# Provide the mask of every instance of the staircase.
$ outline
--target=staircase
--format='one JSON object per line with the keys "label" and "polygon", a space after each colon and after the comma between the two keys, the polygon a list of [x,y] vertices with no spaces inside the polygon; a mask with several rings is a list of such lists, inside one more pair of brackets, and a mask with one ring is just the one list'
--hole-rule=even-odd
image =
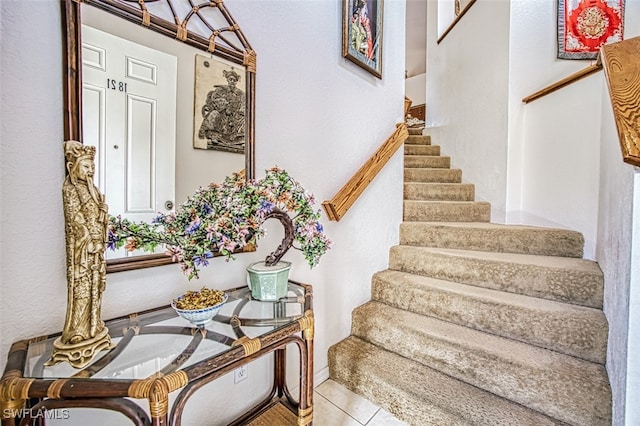
{"label": "staircase", "polygon": [[611,394],[605,364],[608,324],[602,311],[603,295],[603,277],[597,263],[582,259],[584,241],[581,234],[566,230],[495,224],[490,224],[490,204],[475,201],[474,185],[461,183],[462,171],[450,168],[450,157],[440,156],[440,147],[431,145],[429,136],[413,133],[405,143],[404,221],[400,228],[400,245],[391,248],[388,269],[375,274],[372,279],[372,300],[353,311],[351,336],[329,348],[330,378],[372,401],[411,425],[568,425],[585,426],[611,424]]}

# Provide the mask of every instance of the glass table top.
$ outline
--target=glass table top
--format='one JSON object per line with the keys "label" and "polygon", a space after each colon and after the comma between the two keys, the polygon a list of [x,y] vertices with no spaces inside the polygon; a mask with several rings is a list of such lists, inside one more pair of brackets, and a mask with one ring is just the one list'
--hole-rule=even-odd
{"label": "glass table top", "polygon": [[287,296],[277,301],[265,302],[252,299],[249,287],[243,287],[224,291],[230,296],[213,320],[199,327],[178,316],[170,306],[155,309],[111,320],[106,322],[112,341],[112,348],[99,353],[89,365],[82,369],[77,369],[65,362],[50,366],[44,365],[51,357],[53,343],[59,334],[40,339],[32,339],[28,346],[23,377],[48,379],[77,377],[103,379],[142,379],[157,373],[166,374],[221,354],[230,349],[236,340],[245,336],[253,338],[262,336],[296,321],[303,316],[305,303],[305,288],[290,282]]}

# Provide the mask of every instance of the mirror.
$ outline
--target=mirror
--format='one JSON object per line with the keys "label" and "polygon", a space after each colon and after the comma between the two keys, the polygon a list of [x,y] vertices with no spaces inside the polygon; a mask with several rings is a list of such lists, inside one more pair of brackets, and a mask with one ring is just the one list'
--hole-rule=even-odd
{"label": "mirror", "polygon": [[[229,174],[244,169],[248,179],[254,176],[254,134],[255,54],[221,0],[193,6],[190,0],[85,0],[81,3],[71,0],[63,0],[66,18],[67,80],[65,87],[65,140],[77,140],[97,147],[95,182],[106,196],[110,215],[120,214],[132,220],[152,220],[158,213],[171,211],[198,188],[212,182],[220,182]],[[107,272],[114,272],[168,264],[172,260],[163,253],[124,256],[107,252]]]}

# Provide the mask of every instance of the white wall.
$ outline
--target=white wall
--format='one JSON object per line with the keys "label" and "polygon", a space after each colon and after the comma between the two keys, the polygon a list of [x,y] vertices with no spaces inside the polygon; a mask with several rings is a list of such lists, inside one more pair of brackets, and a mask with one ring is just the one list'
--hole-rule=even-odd
{"label": "white wall", "polygon": [[[625,406],[625,400],[639,393],[638,372],[631,364],[637,357],[639,335],[630,325],[638,322],[636,291],[632,284],[638,280],[630,271],[640,270],[640,265],[631,261],[638,228],[637,208],[634,204],[634,169],[622,162],[603,73],[588,77],[545,97],[524,105],[521,99],[587,66],[591,61],[556,60],[556,2],[549,0],[479,0],[439,45],[435,43],[438,0],[429,1],[428,17],[427,100],[429,107],[427,125],[435,143],[442,145],[444,155],[452,155],[452,164],[463,169],[463,180],[476,184],[477,198],[492,202],[492,220],[569,228],[582,232],[585,237],[585,258],[597,260],[605,275],[605,311],[610,327],[607,366],[612,386],[614,403],[614,425],[624,424],[625,418],[629,425],[637,420],[637,409]],[[640,1],[626,1],[625,39],[640,35]]]}
{"label": "white wall", "polygon": [[[613,393],[614,411],[614,425],[622,425],[625,417],[625,400],[640,391],[637,367],[638,347],[627,347],[633,342],[636,346],[640,333],[637,328],[632,328],[631,324],[638,321],[638,306],[634,298],[635,306],[630,303],[630,291],[637,293],[637,273],[635,289],[631,287],[633,270],[632,256],[633,236],[638,233],[639,223],[638,206],[634,200],[634,186],[636,194],[640,192],[640,187],[634,185],[634,177],[640,174],[633,167],[622,162],[608,94],[603,92],[602,101],[603,117],[600,172],[598,176],[599,184],[599,212],[597,224],[597,245],[596,258],[605,276],[605,291],[604,308],[609,324],[609,336],[607,358],[607,369]],[[635,377],[627,383],[627,371],[635,371]],[[626,405],[627,410],[637,410],[637,402]],[[634,322],[629,318],[632,306],[636,309]],[[628,421],[639,418],[627,413]],[[640,269],[640,263],[635,259],[635,270]],[[636,238],[635,243],[637,252],[638,242]]]}
{"label": "white wall", "polygon": [[509,1],[479,1],[474,4],[440,43],[436,43],[438,36],[436,31],[439,1],[429,0],[427,14],[427,79],[426,88],[428,107],[426,123],[434,143],[442,146],[442,154],[451,156],[452,168],[462,168],[462,181],[476,184],[476,200],[491,201],[493,221],[504,221],[507,153],[507,122],[508,68],[509,40],[507,36],[509,24]]}
{"label": "white wall", "polygon": [[[251,0],[227,4],[257,53],[257,92],[256,153],[258,173],[275,164],[284,167],[320,201],[330,198],[393,131],[396,123],[402,120],[404,93],[404,38],[405,6],[403,0],[386,0],[384,16],[383,80],[379,80],[341,57],[341,2],[280,0],[265,1]],[[53,0],[31,1],[0,1],[2,25],[1,97],[2,119],[0,164],[2,181],[0,324],[1,336],[0,365],[3,369],[11,341],[55,332],[63,326],[66,292],[64,241],[61,188],[64,177],[62,117],[62,47],[59,2]],[[313,285],[316,323],[314,365],[319,380],[327,377],[327,348],[349,334],[351,309],[369,299],[371,274],[387,267],[389,247],[397,243],[402,210],[402,156],[398,153],[344,218],[338,223],[323,222],[335,245],[312,271],[297,251],[286,256],[295,262],[291,277]],[[163,304],[187,288],[209,285],[224,289],[244,284],[244,267],[269,252],[281,230],[275,229],[256,253],[238,256],[235,261],[216,260],[203,273],[200,282],[188,283],[174,265],[109,275],[103,303],[104,319]],[[205,416],[221,423],[238,411],[239,392],[265,385],[270,373],[257,366],[249,366],[249,379],[240,386],[213,384],[189,405],[189,415],[184,424],[199,424]],[[219,417],[219,406],[225,406],[225,414]],[[216,406],[203,402],[216,398]]]}
{"label": "white wall", "polygon": [[426,74],[425,73],[410,77],[405,80],[405,96],[412,100],[412,106],[422,105],[426,103]]}
{"label": "white wall", "polygon": [[557,59],[555,19],[557,5],[551,1],[512,1],[510,37],[509,155],[507,209],[509,222],[564,227],[578,230],[585,235],[585,258],[594,259],[597,220],[598,176],[591,171],[598,169],[599,153],[602,74],[586,78],[563,89],[527,104],[522,103],[523,98],[588,66],[593,61]]}

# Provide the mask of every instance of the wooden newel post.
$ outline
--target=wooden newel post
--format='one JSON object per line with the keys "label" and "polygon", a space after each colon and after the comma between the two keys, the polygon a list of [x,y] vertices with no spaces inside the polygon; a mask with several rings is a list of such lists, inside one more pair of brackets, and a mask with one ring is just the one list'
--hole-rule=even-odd
{"label": "wooden newel post", "polygon": [[275,266],[292,246],[294,239],[294,233],[293,222],[290,216],[285,212],[279,209],[275,208],[266,216],[265,220],[272,218],[278,219],[283,226],[284,230],[284,237],[281,243],[276,250],[269,254],[265,259],[265,266]]}

